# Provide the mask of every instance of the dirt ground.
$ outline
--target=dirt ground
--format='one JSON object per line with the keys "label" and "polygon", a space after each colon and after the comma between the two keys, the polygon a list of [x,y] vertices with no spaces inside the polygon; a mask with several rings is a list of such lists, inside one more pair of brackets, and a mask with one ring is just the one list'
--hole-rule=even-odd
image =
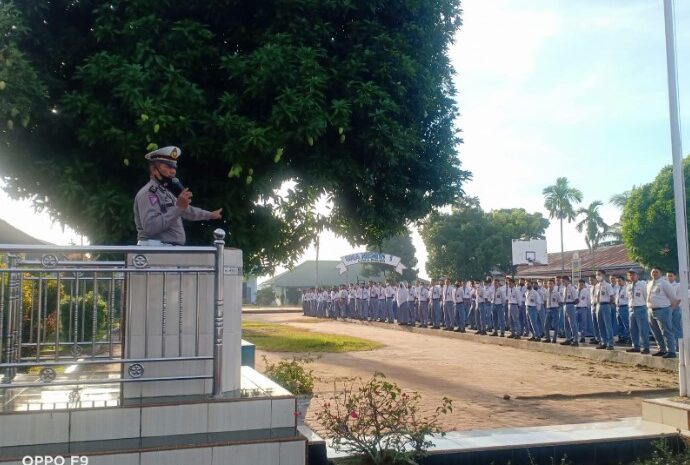
{"label": "dirt ground", "polygon": [[[353,335],[382,342],[386,346],[375,351],[325,354],[313,364],[317,382],[315,388],[317,397],[313,401],[306,422],[319,433],[320,429],[313,416],[322,402],[334,389],[334,383],[360,378],[367,379],[375,372],[381,372],[404,388],[419,392],[423,399],[423,410],[432,412],[444,396],[454,399],[453,413],[443,418],[442,425],[446,431],[506,427],[533,426],[603,421],[641,415],[641,398],[674,395],[667,390],[677,388],[677,373],[536,352],[435,336],[430,330],[428,335],[342,322],[320,322],[294,314],[272,314],[268,315],[244,315],[246,319],[276,322],[326,333]],[[257,352],[257,370],[263,370],[262,354],[272,361],[291,355]]]}

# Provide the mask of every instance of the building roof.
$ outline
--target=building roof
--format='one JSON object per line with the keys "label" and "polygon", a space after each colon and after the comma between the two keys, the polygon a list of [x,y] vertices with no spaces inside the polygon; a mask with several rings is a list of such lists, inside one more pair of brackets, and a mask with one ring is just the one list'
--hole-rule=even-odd
{"label": "building roof", "polygon": [[286,288],[307,288],[321,286],[333,286],[352,283],[363,280],[372,281],[380,281],[384,279],[382,275],[378,276],[366,277],[363,276],[364,264],[359,264],[351,265],[346,272],[341,275],[336,267],[341,261],[321,260],[318,261],[318,284],[316,281],[316,261],[311,260],[303,262],[292,269],[282,273],[262,283],[261,287],[268,286]]}
{"label": "building roof", "polygon": [[0,244],[36,245],[46,245],[50,243],[38,239],[31,236],[18,229],[7,222],[0,219]]}
{"label": "building roof", "polygon": [[[630,259],[624,245],[615,245],[595,249],[594,254],[590,253],[588,249],[584,249],[564,252],[565,266],[565,274],[570,274],[572,271],[573,254],[578,253],[581,264],[581,274],[584,276],[593,275],[599,269],[603,269],[609,272],[615,272],[620,273],[632,268],[642,270],[642,266]],[[548,265],[518,265],[516,275],[520,277],[530,277],[534,278],[543,277],[552,277],[558,275],[563,274],[562,269],[561,256],[560,252],[548,253]]]}

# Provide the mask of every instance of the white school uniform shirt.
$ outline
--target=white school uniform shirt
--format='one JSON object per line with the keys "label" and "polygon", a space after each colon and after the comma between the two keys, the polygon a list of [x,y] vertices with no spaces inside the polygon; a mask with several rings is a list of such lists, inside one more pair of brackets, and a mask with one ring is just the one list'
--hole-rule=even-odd
{"label": "white school uniform shirt", "polygon": [[537,300],[538,298],[539,292],[534,290],[535,289],[531,289],[526,291],[524,295],[526,306],[531,307],[536,307],[538,302]]}
{"label": "white school uniform shirt", "polygon": [[357,299],[361,299],[362,297],[362,289],[358,287],[357,287],[355,291],[355,298]]}
{"label": "white school uniform shirt", "polygon": [[434,285],[431,290],[431,295],[433,300],[440,299],[442,292],[442,291],[439,285]]}
{"label": "white school uniform shirt", "polygon": [[365,300],[369,300],[370,296],[370,292],[369,289],[365,288],[363,289],[362,290],[362,299]]}
{"label": "white school uniform shirt", "polygon": [[465,297],[466,292],[466,288],[458,286],[455,290],[455,302],[458,303],[462,302]]}
{"label": "white school uniform shirt", "polygon": [[354,287],[349,290],[349,300],[354,300],[356,295]]}
{"label": "white school uniform shirt", "polygon": [[347,297],[347,290],[343,289],[340,292],[340,296],[339,294],[340,299],[345,300]]}
{"label": "white school uniform shirt", "polygon": [[647,283],[647,306],[651,309],[670,307],[676,299],[676,292],[669,282],[662,278],[656,280],[652,280]]}
{"label": "white school uniform shirt", "polygon": [[421,287],[419,294],[419,300],[420,302],[424,302],[428,301],[429,297],[429,290],[427,287],[423,286],[424,287]]}
{"label": "white school uniform shirt", "polygon": [[582,308],[586,308],[590,307],[591,303],[590,290],[585,287],[581,288],[583,289],[578,290],[578,299],[575,307]]}
{"label": "white school uniform shirt", "polygon": [[399,306],[404,302],[406,302],[408,297],[408,291],[404,286],[400,286],[397,291],[397,297],[396,299]]}
{"label": "white school uniform shirt", "polygon": [[388,298],[392,298],[394,297],[394,293],[393,288],[390,284],[386,288],[386,297]]}
{"label": "white school uniform shirt", "polygon": [[443,293],[444,297],[444,301],[449,302],[454,302],[454,296],[455,286],[451,285],[448,285],[444,287],[444,291]]}
{"label": "white school uniform shirt", "polygon": [[417,296],[417,292],[415,287],[413,286],[412,285],[409,289],[408,298],[408,302],[414,302]]}
{"label": "white school uniform shirt", "polygon": [[480,303],[484,303],[485,289],[483,285],[479,285],[475,290],[475,299],[478,304]]}
{"label": "white school uniform shirt", "polygon": [[629,303],[627,295],[627,286],[623,287],[624,286],[618,286],[618,291],[616,295],[616,302],[617,306],[627,306]]}
{"label": "white school uniform shirt", "polygon": [[497,305],[501,305],[504,303],[505,297],[505,286],[500,286],[498,289],[494,288],[493,292],[491,296],[491,300],[492,304]]}
{"label": "white school uniform shirt", "polygon": [[463,298],[466,299],[471,299],[472,297],[473,288],[469,285],[466,285],[464,288],[464,293]]}
{"label": "white school uniform shirt", "polygon": [[517,305],[519,302],[519,288],[515,287],[506,287],[506,297],[508,304],[512,305],[513,304]]}
{"label": "white school uniform shirt", "polygon": [[611,285],[608,281],[602,281],[597,283],[594,287],[595,287],[595,292],[596,298],[595,302],[600,304],[603,303],[610,303],[611,297],[615,295],[613,289]]}
{"label": "white school uniform shirt", "polygon": [[566,303],[576,303],[578,299],[577,296],[577,289],[571,284],[563,287],[561,292],[562,296],[562,301]]}
{"label": "white school uniform shirt", "polygon": [[370,289],[370,295],[371,299],[377,299],[378,293],[378,287],[375,285],[373,285]]}
{"label": "white school uniform shirt", "polygon": [[493,284],[492,284],[487,287],[485,287],[484,295],[485,301],[485,303],[489,303],[492,302],[494,292],[495,288],[494,288]]}
{"label": "white school uniform shirt", "polygon": [[590,304],[591,306],[595,306],[597,302],[597,294],[596,285],[592,286],[588,286],[589,293],[590,297]]}
{"label": "white school uniform shirt", "polygon": [[544,293],[542,288],[537,288],[536,291],[537,306],[540,307],[544,305]]}
{"label": "white school uniform shirt", "polygon": [[634,283],[628,283],[626,287],[627,297],[630,307],[646,307],[647,303],[647,282],[639,280]]}
{"label": "white school uniform shirt", "polygon": [[379,300],[385,300],[386,298],[386,291],[384,287],[383,286],[379,286],[378,299]]}
{"label": "white school uniform shirt", "polygon": [[546,291],[546,308],[550,309],[557,308],[562,302],[562,296],[560,292],[559,293],[555,287],[553,288],[555,289]]}

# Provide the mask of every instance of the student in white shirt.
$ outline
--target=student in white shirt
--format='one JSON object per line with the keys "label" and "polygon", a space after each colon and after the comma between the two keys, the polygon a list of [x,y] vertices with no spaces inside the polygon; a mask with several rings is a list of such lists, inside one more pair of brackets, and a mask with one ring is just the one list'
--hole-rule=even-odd
{"label": "student in white shirt", "polygon": [[508,277],[506,280],[507,285],[506,290],[506,300],[509,310],[511,335],[508,337],[515,339],[521,339],[522,330],[520,318],[520,310],[519,305],[520,299],[519,294],[520,292],[518,287],[516,287],[514,279]]}
{"label": "student in white shirt", "polygon": [[396,300],[398,305],[398,325],[409,325],[410,320],[409,315],[408,299],[409,293],[405,281],[399,285],[397,292]]}
{"label": "student in white shirt", "polygon": [[591,276],[588,278],[590,297],[590,312],[592,317],[591,324],[592,324],[593,338],[589,342],[590,344],[599,345],[601,342],[601,333],[599,327],[599,322],[596,310],[597,306],[596,285],[597,281],[595,276]]}
{"label": "student in white shirt", "polygon": [[649,312],[646,305],[647,299],[647,286],[645,281],[641,281],[636,271],[632,269],[627,272],[627,279],[628,283],[626,289],[630,314],[630,329],[632,348],[628,349],[627,352],[650,354],[650,341],[649,334],[650,330],[649,321]]}
{"label": "student in white shirt", "polygon": [[429,323],[429,303],[430,293],[428,288],[424,282],[420,289],[418,298],[419,302],[419,319],[421,327],[426,327]]}
{"label": "student in white shirt", "polygon": [[622,276],[618,276],[616,280],[617,284],[616,291],[616,307],[619,323],[619,327],[618,342],[628,344],[630,343],[630,331],[629,324],[630,320],[629,311],[629,306],[627,294],[627,284],[625,280]]}
{"label": "student in white shirt", "polygon": [[452,331],[454,327],[455,304],[454,299],[454,295],[455,287],[451,283],[449,279],[445,279],[445,285],[443,289],[443,300],[444,327],[443,330],[446,331]]}
{"label": "student in white shirt", "polygon": [[542,335],[542,331],[539,325],[538,308],[538,298],[539,294],[533,287],[532,283],[528,281],[524,297],[528,322],[532,336],[527,340],[532,341],[539,341]]}
{"label": "student in white shirt", "polygon": [[603,270],[598,270],[596,275],[597,284],[595,286],[595,295],[597,307],[597,318],[599,322],[599,327],[601,339],[600,344],[597,348],[600,349],[614,350],[613,331],[612,305],[614,302],[615,296],[614,291],[611,285],[606,279],[606,272]]}
{"label": "student in white shirt", "polygon": [[679,304],[675,290],[668,281],[662,278],[660,268],[653,268],[651,273],[652,279],[647,284],[647,306],[652,311],[652,316],[660,326],[663,338],[658,342],[660,350],[652,356],[661,356],[664,358],[676,358],[676,346],[677,342],[673,331],[672,314],[672,308]]}
{"label": "student in white shirt", "polygon": [[[679,304],[672,309],[672,318],[673,330],[677,340],[683,338],[682,323],[682,319]],[[676,279],[675,273],[669,270],[666,274],[667,280],[676,291],[676,299],[680,302],[680,293],[679,295],[680,283]]]}
{"label": "student in white shirt", "polygon": [[[541,342],[548,343],[557,343],[559,311],[562,301],[561,293],[555,288],[555,279],[549,279],[547,283],[547,288],[545,298],[546,315],[544,327],[544,338]],[[553,337],[551,337],[551,331],[553,328]]]}
{"label": "student in white shirt", "polygon": [[441,306],[442,291],[441,286],[441,282],[440,280],[431,288],[432,310],[432,324],[434,329],[440,329],[442,319]]}
{"label": "student in white shirt", "polygon": [[588,324],[591,319],[591,313],[590,292],[587,287],[584,279],[580,279],[578,283],[577,294],[577,300],[575,306],[578,319],[578,327],[580,331],[580,337],[579,342],[584,343],[587,332]]}
{"label": "student in white shirt", "polygon": [[499,330],[500,332],[500,337],[504,337],[505,327],[505,286],[501,286],[498,279],[493,279],[493,292],[491,296],[493,331],[490,336],[499,336]]}
{"label": "student in white shirt", "polygon": [[578,298],[578,294],[577,290],[570,282],[570,278],[567,276],[562,276],[562,296],[565,312],[565,326],[566,340],[560,344],[565,345],[579,346],[579,331],[577,317],[577,312],[575,308]]}
{"label": "student in white shirt", "polygon": [[465,333],[466,322],[466,318],[467,314],[465,308],[465,287],[463,281],[457,281],[454,290],[455,312],[454,314],[457,327],[454,331]]}

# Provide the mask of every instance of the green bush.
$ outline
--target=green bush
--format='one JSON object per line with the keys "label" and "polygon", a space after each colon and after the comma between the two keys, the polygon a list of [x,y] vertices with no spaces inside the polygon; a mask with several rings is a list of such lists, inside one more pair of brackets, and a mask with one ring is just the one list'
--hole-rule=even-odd
{"label": "green bush", "polygon": [[665,438],[654,443],[654,450],[651,457],[647,459],[638,459],[630,465],[690,465],[690,450],[686,446],[680,450],[674,449]]}
{"label": "green bush", "polygon": [[265,365],[265,375],[295,395],[309,395],[313,393],[314,381],[313,370],[307,369],[306,365],[315,361],[311,358],[294,358],[291,360],[282,359],[277,363],[270,363],[265,355],[263,357]]}
{"label": "green bush", "polygon": [[261,306],[271,306],[275,305],[276,297],[272,289],[270,287],[264,288],[258,290],[256,294],[256,305]]}

